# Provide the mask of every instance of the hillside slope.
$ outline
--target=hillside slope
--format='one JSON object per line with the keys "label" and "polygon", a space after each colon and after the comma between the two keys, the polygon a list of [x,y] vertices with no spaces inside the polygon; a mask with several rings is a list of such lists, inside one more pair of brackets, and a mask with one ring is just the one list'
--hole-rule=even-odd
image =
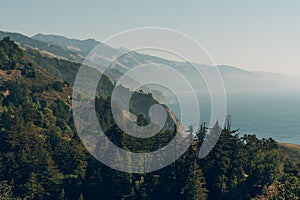
{"label": "hillside slope", "polygon": [[287,143],[280,143],[279,145],[286,154],[289,159],[293,162],[300,164],[300,145],[293,144]]}
{"label": "hillside slope", "polygon": [[[272,199],[297,199],[300,195],[300,172],[299,165],[291,163],[275,141],[271,139],[257,139],[255,135],[245,135],[241,137],[225,127],[216,145],[209,155],[203,159],[198,158],[199,148],[209,132],[204,123],[198,131],[192,146],[177,160],[165,168],[149,173],[136,174],[119,172],[104,165],[93,157],[83,145],[75,129],[72,116],[71,96],[72,90],[69,84],[63,83],[47,72],[29,57],[12,41],[8,38],[4,38],[0,43],[0,172],[0,198],[5,199],[51,199],[58,200],[84,199],[88,200],[101,199],[129,199],[133,200],[148,199],[162,200],[169,199],[207,199],[211,200],[232,199],[248,200],[257,198]],[[139,152],[151,152],[162,148],[172,140],[179,130],[173,114],[166,108],[169,115],[169,127],[148,139],[135,138],[130,136],[116,126],[111,113],[111,99],[98,96],[94,102],[99,123],[103,128],[107,137],[116,145],[128,151]],[[127,113],[122,116],[124,120],[135,119],[138,125],[143,126],[149,123],[148,112],[149,107],[157,102],[150,95],[141,92],[133,94],[130,108],[131,116]],[[110,155],[110,150],[105,143],[98,142],[92,149],[102,155]],[[111,159],[117,160],[124,159],[115,154]],[[164,155],[157,155],[156,159],[160,161]],[[141,156],[140,162],[143,163],[145,157]],[[174,145],[175,154],[178,146]],[[53,62],[48,60],[40,63]],[[131,157],[125,158],[130,161]]]}
{"label": "hillside slope", "polygon": [[63,49],[62,47],[55,45],[42,42],[31,38],[22,34],[18,33],[6,32],[0,31],[0,39],[2,39],[5,37],[9,37],[22,47],[22,48],[27,49],[33,49],[38,50],[43,54],[47,56],[52,57],[64,59],[71,60],[78,62],[82,62],[83,57],[72,51]]}

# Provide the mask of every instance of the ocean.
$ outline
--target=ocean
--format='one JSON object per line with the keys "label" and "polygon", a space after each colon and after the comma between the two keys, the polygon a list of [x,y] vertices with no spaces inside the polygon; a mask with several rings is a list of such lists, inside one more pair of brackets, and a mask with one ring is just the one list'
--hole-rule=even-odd
{"label": "ocean", "polygon": [[[239,133],[241,136],[245,134],[255,134],[259,138],[268,138],[272,137],[275,141],[289,143],[300,144],[300,91],[290,90],[288,91],[235,91],[227,92],[227,112],[226,114],[231,116],[232,127],[240,129]],[[208,94],[202,93],[198,93],[200,111],[200,123],[209,122],[210,116],[210,99]],[[180,118],[180,111],[178,102],[173,99],[172,103],[168,104],[168,105],[178,118]],[[186,127],[194,124],[189,124],[189,119],[187,119],[184,124]],[[195,112],[195,108],[189,108],[189,112]],[[184,100],[187,102],[190,100],[186,99]]]}

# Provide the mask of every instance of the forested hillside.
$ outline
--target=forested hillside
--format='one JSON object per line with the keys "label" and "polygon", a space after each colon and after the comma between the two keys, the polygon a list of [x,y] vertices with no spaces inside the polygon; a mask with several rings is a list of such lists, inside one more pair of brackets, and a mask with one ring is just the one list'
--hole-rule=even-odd
{"label": "forested hillside", "polygon": [[[197,200],[206,199],[299,199],[300,193],[300,164],[297,160],[289,159],[286,154],[273,139],[257,139],[255,135],[239,135],[228,127],[224,127],[220,138],[217,144],[209,155],[203,159],[198,158],[199,149],[207,133],[207,128],[204,123],[197,132],[197,136],[188,151],[175,162],[163,169],[149,173],[141,174],[123,173],[112,169],[102,164],[88,153],[77,134],[73,123],[71,101],[72,89],[70,84],[61,80],[66,74],[75,73],[78,68],[78,64],[53,58],[46,58],[33,51],[25,53],[12,41],[7,37],[0,41],[0,184],[0,199],[58,199],[62,200],[93,199],[129,199],[133,200],[146,199],[193,199]],[[97,97],[95,103],[99,121],[106,131],[106,135],[117,145],[127,150],[136,151],[157,149],[163,146],[177,134],[176,120],[157,135],[149,140],[133,139],[119,129],[114,122],[110,109],[110,93],[113,85],[107,78],[103,88],[107,91],[106,95]],[[136,116],[136,123],[142,126],[148,123],[147,115],[145,109],[156,103],[151,94],[135,93],[131,106],[132,114]],[[69,76],[68,80],[72,81],[74,77]]]}

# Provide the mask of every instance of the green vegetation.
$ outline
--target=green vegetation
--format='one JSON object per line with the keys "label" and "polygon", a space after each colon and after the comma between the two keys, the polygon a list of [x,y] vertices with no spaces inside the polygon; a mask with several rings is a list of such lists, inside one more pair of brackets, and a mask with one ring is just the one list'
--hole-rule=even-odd
{"label": "green vegetation", "polygon": [[[253,135],[238,136],[228,128],[224,128],[219,141],[210,154],[202,160],[198,158],[199,148],[207,133],[207,129],[204,124],[197,133],[197,137],[187,152],[176,161],[167,167],[160,170],[145,174],[134,174],[118,172],[102,164],[89,154],[81,142],[77,134],[72,120],[70,95],[72,91],[69,84],[61,82],[45,71],[43,67],[48,71],[52,68],[59,74],[66,73],[55,64],[65,61],[41,57],[39,63],[45,65],[40,65],[21,51],[13,42],[6,38],[0,42],[1,62],[0,78],[0,199],[87,199],[128,199],[132,200],[149,199],[248,199],[299,199],[300,193],[300,163],[288,158],[280,146],[272,139],[259,140]],[[95,102],[98,119],[111,141],[122,148],[137,152],[154,150],[163,146],[171,140],[177,132],[176,124],[169,115],[167,127],[153,138],[145,140],[133,138],[121,131],[115,124],[110,109],[110,88],[106,86],[107,96],[98,96]],[[156,102],[150,94],[134,93],[130,108],[132,113],[136,116],[138,125],[146,125],[148,122],[147,109]],[[77,70],[78,64],[69,62],[68,65],[74,65]],[[110,83],[107,77],[107,85],[114,85]],[[49,69],[45,68],[49,62]],[[147,103],[141,103],[140,99]]]}
{"label": "green vegetation", "polygon": [[285,152],[288,158],[292,161],[297,162],[295,163],[300,163],[300,145],[291,144],[287,143],[280,143],[279,145],[281,149]]}
{"label": "green vegetation", "polygon": [[68,50],[66,50],[59,46],[51,44],[49,44],[36,40],[26,36],[19,33],[4,32],[0,31],[0,39],[7,37],[9,37],[17,43],[24,48],[34,49],[38,49],[45,53],[47,55],[49,55],[53,57],[60,57],[60,58],[72,60],[78,62],[82,61],[82,59],[81,55],[78,55],[78,53]]}
{"label": "green vegetation", "polygon": [[[35,50],[29,49],[24,52],[24,53],[29,60],[34,63],[35,63],[42,68],[47,72],[53,75],[58,79],[68,84],[73,84],[75,80],[76,76],[77,73],[81,65],[80,63],[76,63],[72,62],[62,59],[56,58],[52,58],[45,56],[41,55],[40,52],[39,52]],[[109,78],[106,76],[102,76],[102,77],[99,84],[99,92],[98,90],[99,95],[106,97],[108,97],[113,89],[113,85]]]}
{"label": "green vegetation", "polygon": [[7,70],[13,70],[17,68],[19,66],[25,63],[22,62],[22,52],[18,47],[13,41],[10,41],[9,37],[5,37],[4,39],[0,41],[0,47],[1,45],[0,52],[0,69]]}
{"label": "green vegetation", "polygon": [[[276,142],[270,138],[261,140],[257,139],[254,135],[245,135],[242,137],[230,134],[225,130],[211,153],[200,162],[206,179],[209,192],[209,199],[251,199],[259,196],[268,199],[296,199],[299,195],[299,167],[293,164],[287,159],[285,154],[281,151]],[[290,178],[297,180],[291,187],[285,181]],[[285,189],[285,193],[280,192],[283,186]]]}

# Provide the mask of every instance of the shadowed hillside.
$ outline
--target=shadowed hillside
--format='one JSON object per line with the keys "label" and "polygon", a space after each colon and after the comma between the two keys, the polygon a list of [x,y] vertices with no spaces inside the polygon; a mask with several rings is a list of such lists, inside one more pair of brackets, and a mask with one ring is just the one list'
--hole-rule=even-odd
{"label": "shadowed hillside", "polygon": [[[119,172],[104,165],[95,159],[84,147],[73,124],[71,99],[72,89],[69,83],[64,83],[55,77],[63,78],[65,73],[75,73],[78,64],[41,56],[33,53],[29,56],[7,37],[0,41],[0,182],[0,199],[58,199],[63,200],[84,199],[88,200],[99,199],[129,199],[133,200],[148,199],[194,199],[198,200],[207,199],[299,199],[300,193],[299,177],[300,172],[299,165],[292,157],[297,157],[298,147],[293,147],[292,153],[282,148],[290,145],[282,146],[272,139],[259,139],[254,135],[239,135],[228,127],[217,127],[223,130],[219,140],[209,155],[203,159],[198,158],[200,146],[210,132],[204,123],[196,133],[192,146],[179,159],[163,169],[149,173],[136,174]],[[97,96],[95,102],[97,117],[107,136],[115,145],[127,150],[139,152],[153,151],[166,145],[179,131],[179,123],[170,110],[166,108],[168,115],[168,127],[162,130],[154,137],[144,140],[131,137],[116,126],[111,113],[111,107],[110,91],[107,91],[107,97]],[[130,113],[124,114],[123,119],[135,119],[138,125],[143,126],[149,123],[148,108],[157,103],[150,94],[134,92],[130,104]],[[97,153],[104,154],[109,154],[107,149]],[[112,85],[107,77],[107,85]],[[34,60],[34,54],[40,60]],[[119,159],[117,156],[110,159]]]}

